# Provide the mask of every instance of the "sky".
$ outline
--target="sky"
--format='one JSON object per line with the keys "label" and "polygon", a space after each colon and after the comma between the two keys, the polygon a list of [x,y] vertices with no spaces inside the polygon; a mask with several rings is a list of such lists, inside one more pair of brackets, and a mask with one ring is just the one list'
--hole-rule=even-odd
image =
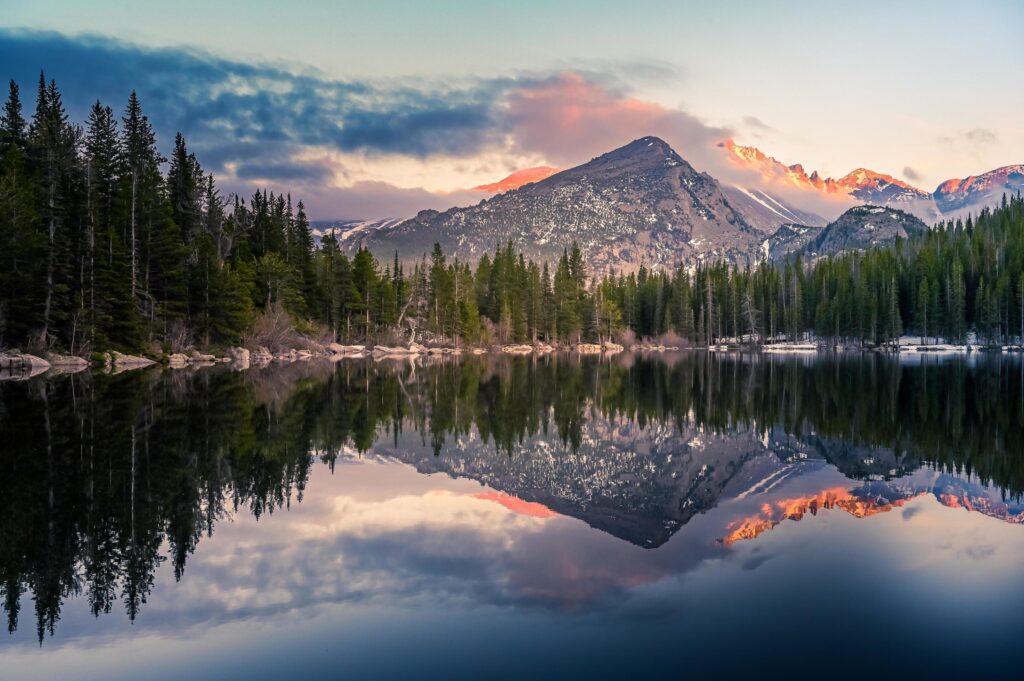
{"label": "sky", "polygon": [[244,3],[0,0],[0,74],[20,83],[29,110],[40,68],[56,79],[72,117],[81,122],[96,98],[118,110],[136,88],[166,154],[178,130],[226,191],[250,192],[258,185],[304,198],[311,215],[321,219],[403,217],[420,209],[472,204],[482,197],[470,189],[531,166],[570,167],[647,134],[660,135],[697,168],[726,181],[741,182],[714,144],[727,136],[781,159],[835,177],[864,166],[932,190],[940,182],[1024,161],[1024,89],[1015,82],[1024,71],[1024,3],[1015,0],[964,2],[608,2],[460,2],[455,0],[350,2]]}

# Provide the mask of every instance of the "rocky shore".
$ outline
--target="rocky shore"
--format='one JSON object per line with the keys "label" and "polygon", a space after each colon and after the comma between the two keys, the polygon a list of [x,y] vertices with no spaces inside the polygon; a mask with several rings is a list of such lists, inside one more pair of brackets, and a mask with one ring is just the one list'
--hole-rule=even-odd
{"label": "rocky shore", "polygon": [[[0,352],[0,380],[23,380],[43,374],[54,375],[84,371],[90,368],[113,374],[152,367],[162,366],[172,370],[198,369],[224,363],[236,371],[275,364],[315,360],[338,361],[369,358],[374,361],[400,360],[467,355],[500,354],[513,355],[544,355],[561,351],[585,355],[610,355],[623,352],[628,348],[616,343],[580,343],[568,345],[555,345],[546,343],[498,345],[490,347],[470,346],[429,346],[414,342],[402,345],[373,345],[329,343],[325,345],[311,342],[304,347],[272,350],[263,346],[251,348],[233,347],[216,354],[202,352],[196,349],[158,357],[127,354],[115,351],[94,355],[92,360],[72,355],[49,354],[41,357],[13,349]],[[654,352],[678,349],[646,344],[629,346],[630,351]]]}

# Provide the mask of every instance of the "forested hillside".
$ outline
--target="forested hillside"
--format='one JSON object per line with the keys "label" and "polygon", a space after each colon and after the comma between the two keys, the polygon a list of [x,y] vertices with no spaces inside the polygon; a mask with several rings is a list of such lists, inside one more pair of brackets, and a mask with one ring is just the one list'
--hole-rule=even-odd
{"label": "forested hillside", "polygon": [[56,84],[40,76],[34,115],[26,120],[17,84],[12,81],[0,124],[0,345],[26,344],[36,349],[65,348],[75,353],[108,348],[143,348],[155,341],[182,344],[236,340],[251,323],[258,308],[279,301],[301,316],[313,312],[307,306],[315,289],[312,241],[302,201],[293,207],[291,198],[258,192],[249,200],[222,197],[211,174],[206,173],[179,133],[169,160],[161,156],[153,130],[134,91],[119,118],[110,107],[96,101],[83,127],[70,122]]}
{"label": "forested hillside", "polygon": [[1024,201],[1015,196],[971,219],[947,223],[891,246],[819,259],[809,266],[798,257],[779,264],[762,263],[753,268],[705,263],[619,275],[590,272],[576,244],[551,263],[525,259],[522,244],[504,244],[470,264],[437,247],[416,261],[379,263],[366,249],[346,256],[332,232],[315,247],[302,201],[260,190],[248,198],[223,195],[178,133],[169,159],[161,157],[153,130],[134,92],[120,114],[96,101],[83,127],[70,121],[56,84],[40,76],[34,114],[24,115],[18,85],[12,81],[0,123],[0,347],[24,346],[39,351],[57,349],[79,354],[111,348],[161,353],[193,346],[239,343],[264,315],[292,324],[311,338],[372,341],[414,332],[420,340],[469,343],[600,340],[628,332],[644,338],[672,334],[693,344],[807,337],[873,345],[889,343],[904,333],[962,341],[972,329],[982,341],[1007,342],[1024,335]]}

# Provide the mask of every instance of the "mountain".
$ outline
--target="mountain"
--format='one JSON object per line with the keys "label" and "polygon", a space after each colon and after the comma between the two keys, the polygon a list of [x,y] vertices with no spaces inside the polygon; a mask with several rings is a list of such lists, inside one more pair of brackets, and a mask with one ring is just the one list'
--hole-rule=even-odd
{"label": "mountain", "polygon": [[773,194],[754,188],[725,185],[721,188],[731,204],[744,218],[752,226],[765,232],[769,233],[783,225],[791,223],[809,225],[824,226],[828,221],[815,213],[798,208],[791,203]]}
{"label": "mountain", "polygon": [[988,205],[993,205],[999,202],[1004,194],[1015,194],[1024,190],[1024,165],[1012,165],[999,168],[977,176],[972,176],[962,179],[952,179],[940,184],[934,193],[935,200],[941,210],[946,213]]}
{"label": "mountain", "polygon": [[389,258],[397,251],[402,259],[418,258],[438,242],[445,251],[472,261],[510,239],[530,258],[552,261],[576,241],[593,271],[605,269],[634,270],[641,265],[668,266],[705,259],[725,259],[737,265],[755,261],[765,233],[752,226],[730,202],[714,177],[697,171],[661,139],[646,136],[584,164],[484,200],[474,206],[438,212],[429,209],[398,225],[359,232],[347,247],[365,246],[380,257]]}
{"label": "mountain", "polygon": [[737,145],[732,139],[727,139],[717,145],[727,151],[734,164],[756,171],[765,181],[802,189],[809,189],[831,195],[847,195],[859,201],[876,204],[901,203],[931,200],[929,193],[891,176],[864,168],[859,168],[838,179],[822,177],[815,171],[808,175],[801,164],[787,165],[753,147]]}
{"label": "mountain", "polygon": [[343,244],[352,240],[358,239],[360,235],[377,229],[395,226],[402,222],[405,218],[382,218],[369,220],[316,220],[311,223],[311,234],[318,244],[324,236],[333,232],[337,239]]}
{"label": "mountain", "polygon": [[862,168],[858,168],[836,181],[835,185],[857,199],[866,203],[878,205],[898,203],[910,203],[918,201],[927,201],[931,199],[930,194],[907,183],[888,175]]}
{"label": "mountain", "polygon": [[545,179],[558,172],[558,169],[550,166],[541,166],[537,167],[522,169],[514,172],[503,179],[497,182],[481,185],[474,187],[474,191],[478,191],[488,193],[499,193],[518,188],[526,184],[537,182]]}
{"label": "mountain", "polygon": [[[726,545],[755,537],[786,520],[797,520],[831,507],[861,518],[892,510],[923,494],[932,494],[945,506],[962,507],[1013,523],[1024,523],[1024,503],[1003,501],[998,489],[923,468],[920,460],[886,447],[853,446],[847,440],[810,435],[796,436],[777,426],[767,430],[747,429],[711,434],[699,427],[652,422],[644,424],[592,414],[580,424],[579,441],[569,442],[552,433],[538,434],[515,444],[510,452],[498,451],[475,431],[445,444],[438,452],[410,432],[397,443],[383,442],[374,447],[373,455],[409,464],[421,473],[471,479],[500,493],[487,496],[513,510],[538,517],[561,515],[576,518],[601,531],[649,550],[662,545],[698,516],[736,500],[751,497],[760,500],[753,515],[739,518],[725,527],[720,539]],[[801,480],[827,470],[834,466],[846,481],[832,477],[832,486],[807,494]]]}
{"label": "mountain", "polygon": [[771,261],[781,260],[793,254],[804,251],[818,236],[824,228],[817,226],[794,224],[786,224],[779,227],[763,244],[763,252],[766,258]]}
{"label": "mountain", "polygon": [[765,241],[762,248],[767,258],[774,260],[781,259],[798,252],[813,258],[853,250],[865,250],[872,247],[891,243],[895,240],[926,232],[929,228],[922,220],[907,212],[883,206],[857,206],[845,212],[836,220],[823,228],[801,225],[783,225]]}
{"label": "mountain", "polygon": [[396,446],[384,444],[375,447],[374,454],[412,465],[421,473],[473,479],[486,486],[561,515],[577,518],[604,532],[644,548],[658,548],[695,517],[768,478],[792,477],[821,467],[821,461],[789,461],[766,449],[759,433],[752,430],[709,437],[697,428],[676,429],[672,424],[651,423],[641,426],[635,422],[594,417],[581,422],[580,441],[575,444],[545,433],[520,441],[511,452],[497,452],[475,432],[448,444],[438,454],[412,437]]}
{"label": "mountain", "polygon": [[[913,214],[930,223],[967,212],[977,212],[983,208],[996,206],[1005,193],[1014,194],[1024,190],[1024,165],[1005,166],[976,176],[945,181],[930,193],[891,176],[864,168],[859,168],[838,179],[822,177],[816,171],[808,174],[801,164],[786,165],[755,147],[738,145],[730,138],[718,144],[726,153],[729,160],[738,167],[756,172],[762,185],[806,190],[837,198],[847,197],[858,202],[881,206],[895,206]],[[793,223],[815,225],[814,221],[800,220]]]}

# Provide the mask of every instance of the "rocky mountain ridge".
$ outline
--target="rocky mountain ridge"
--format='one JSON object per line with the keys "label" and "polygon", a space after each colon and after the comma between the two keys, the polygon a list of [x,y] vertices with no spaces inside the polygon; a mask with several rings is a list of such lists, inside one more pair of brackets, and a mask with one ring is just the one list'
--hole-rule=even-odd
{"label": "rocky mountain ridge", "polygon": [[727,154],[727,158],[739,167],[754,171],[764,184],[807,190],[838,198],[847,196],[856,201],[876,205],[902,208],[929,222],[933,222],[949,217],[957,217],[964,211],[977,211],[998,202],[1004,193],[1014,194],[1024,190],[1024,165],[1009,165],[962,179],[954,178],[941,183],[933,192],[928,192],[890,175],[859,167],[839,179],[822,177],[816,170],[808,174],[801,164],[788,165],[754,147],[739,145],[727,138],[718,145]]}
{"label": "rocky mountain ridge", "polygon": [[416,258],[429,251],[435,242],[463,259],[475,260],[501,243],[512,241],[530,258],[552,261],[574,242],[579,244],[592,270],[635,270],[641,266],[670,267],[680,264],[723,259],[739,266],[754,263],[766,232],[752,225],[726,195],[714,177],[697,171],[659,137],[644,137],[578,166],[484,200],[477,205],[440,212],[427,210],[400,224],[362,232],[350,240],[349,247],[366,246],[379,257],[390,258],[397,251],[400,258]]}

